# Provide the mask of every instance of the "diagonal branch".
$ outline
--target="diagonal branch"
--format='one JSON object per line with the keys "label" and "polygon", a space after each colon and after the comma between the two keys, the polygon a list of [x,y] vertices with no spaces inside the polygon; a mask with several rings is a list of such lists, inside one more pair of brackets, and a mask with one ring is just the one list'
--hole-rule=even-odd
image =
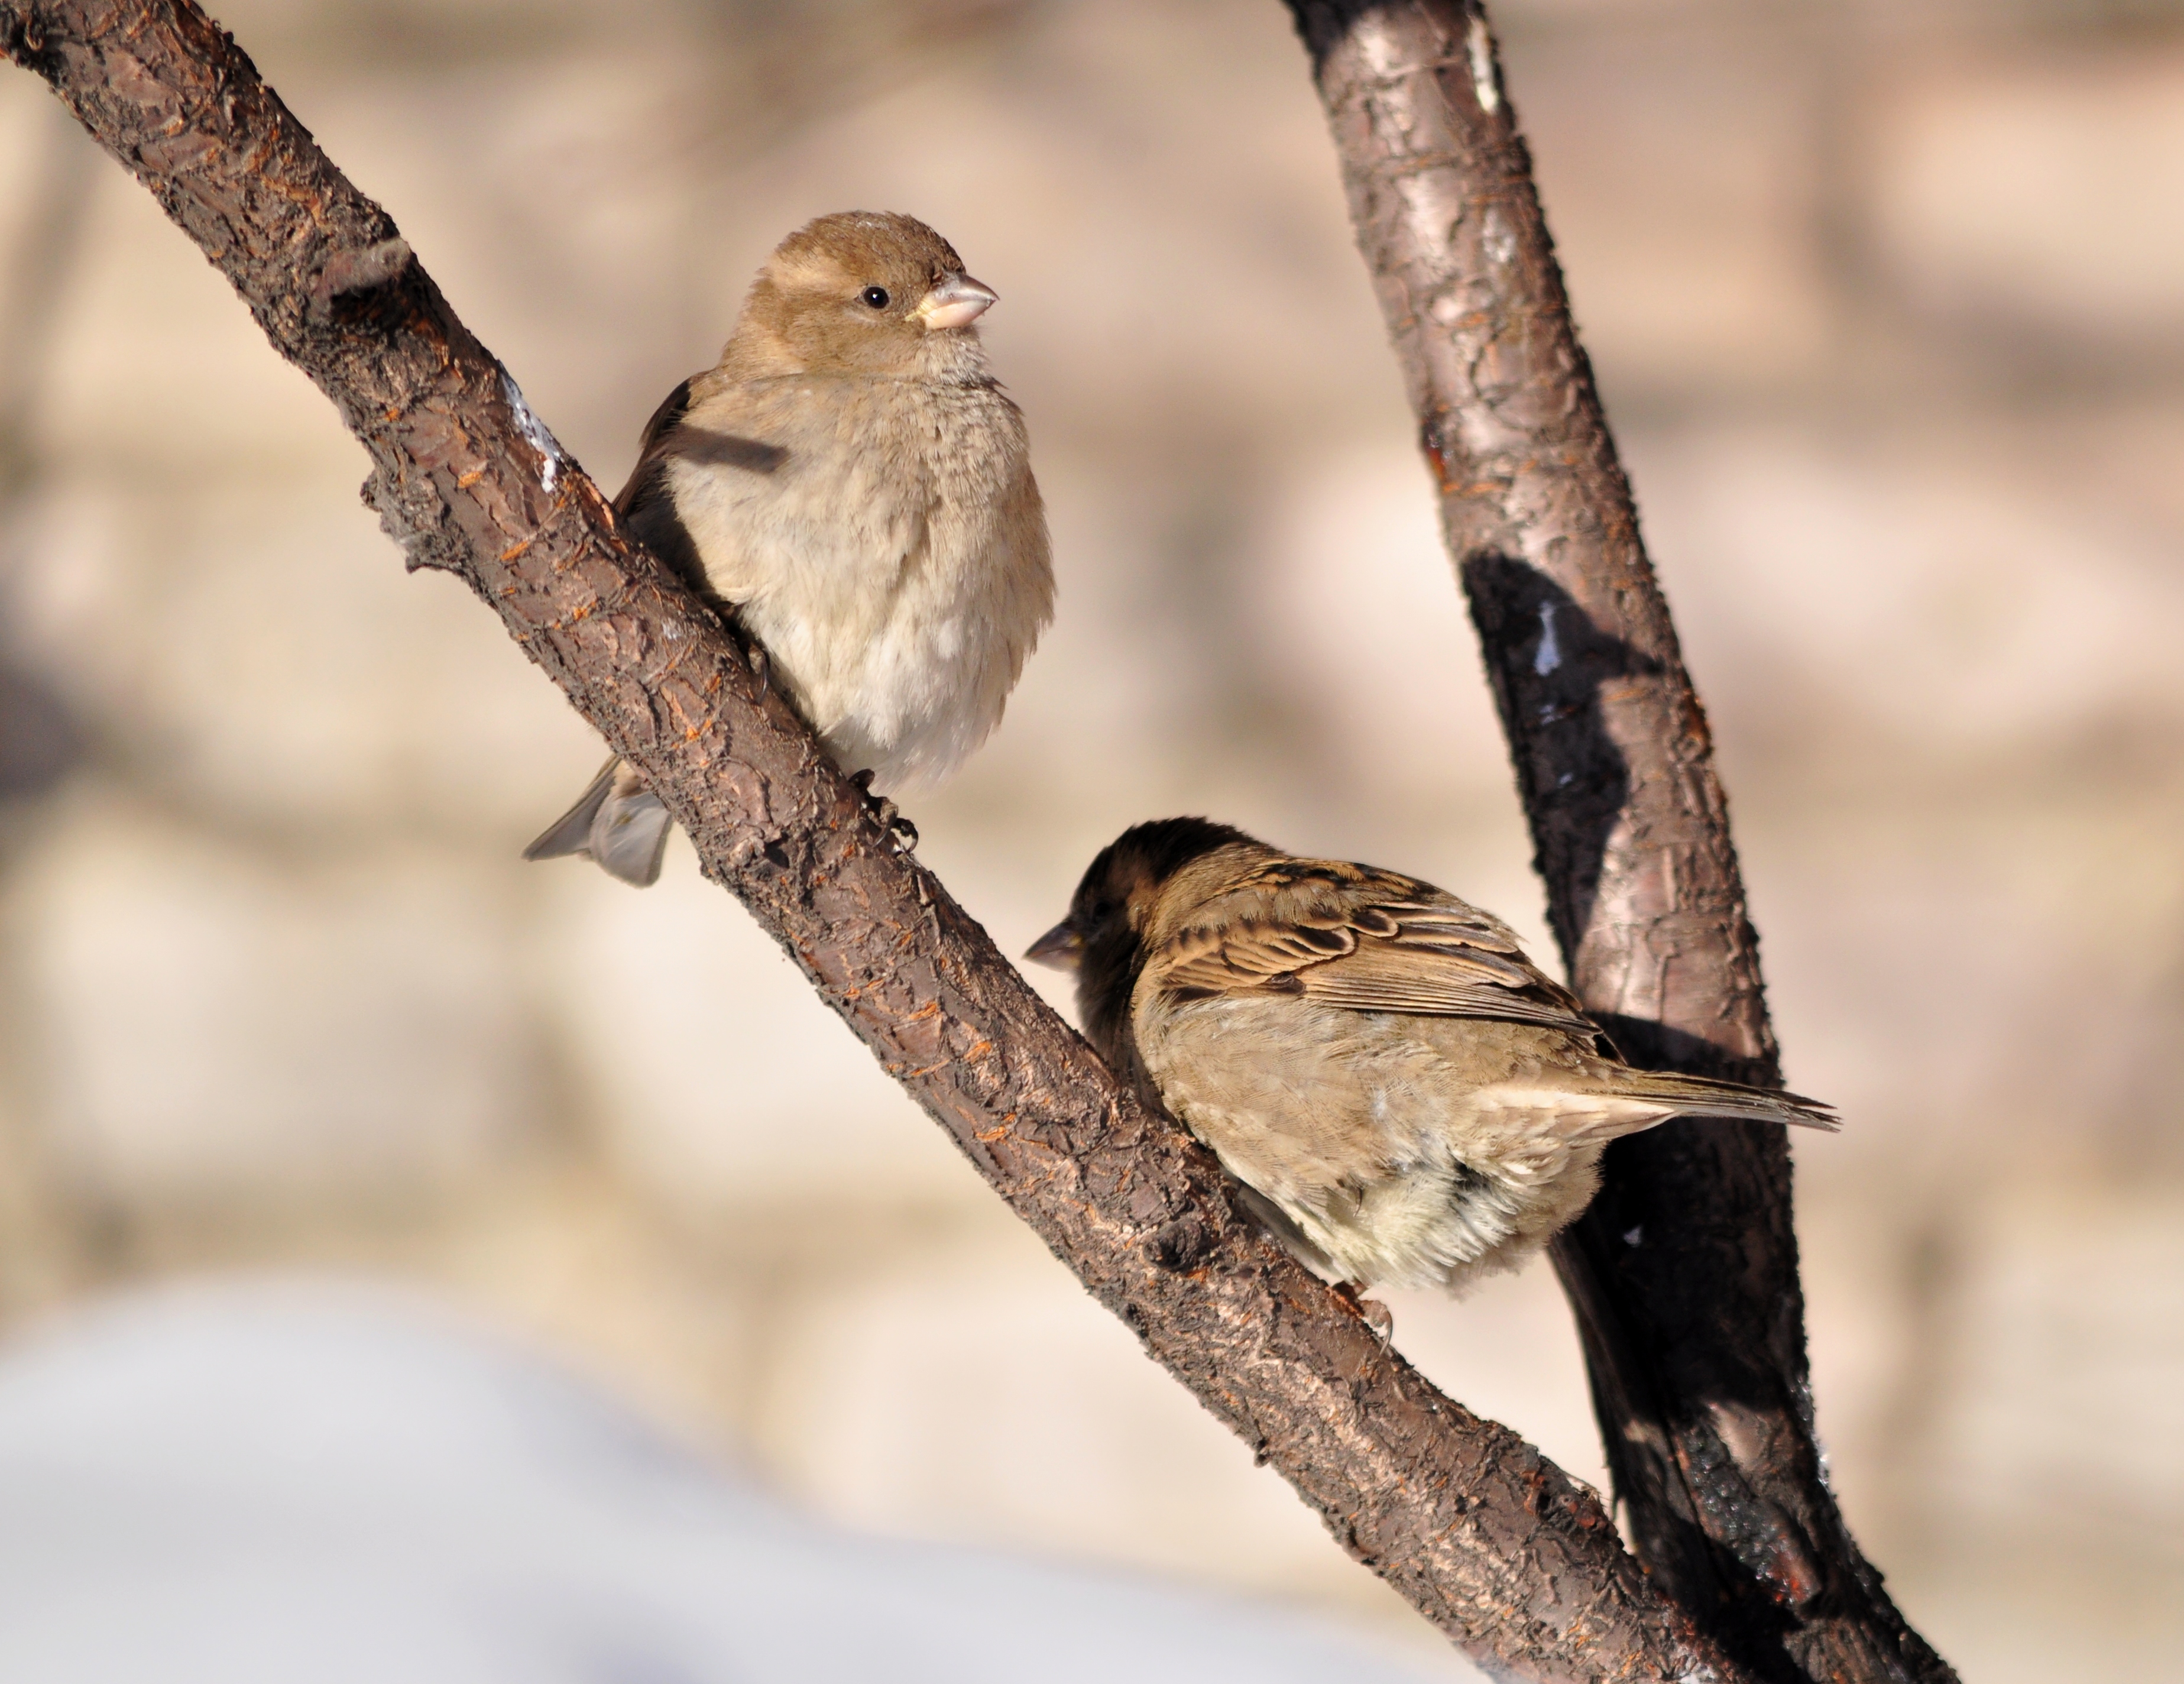
{"label": "diagonal branch", "polygon": [[1166,1367],[1295,1487],[1343,1544],[1477,1658],[1503,1676],[1612,1681],[1743,1680],[1646,1581],[1594,1497],[1512,1434],[1438,1394],[1341,1301],[1237,1218],[1219,1168],[1179,1129],[1127,1095],[922,867],[897,852],[787,705],[755,680],[744,650],[699,602],[616,527],[606,500],[525,405],[513,382],[455,317],[384,211],[347,182],[226,36],[187,0],[0,0],[0,47],[43,77],[228,277],[274,345],[324,390],[372,460],[365,494],[415,566],[443,567],[467,582],[618,753],[634,762],[694,841],[706,873],[739,895],[866,1046],[945,1129],[996,1190]]}
{"label": "diagonal branch", "polygon": [[[1681,657],[1566,298],[1480,0],[1290,0],[1332,125],[1358,237],[1397,347],[1440,499],[1446,537],[1478,625],[1563,955],[1576,990],[1634,1062],[1780,1085],[1779,1062],[1707,722]],[[1954,1676],[1902,1619],[1851,1538],[1824,1480],[1814,1434],[1786,1142],[1775,1127],[1726,1123],[1657,1129],[1611,1147],[1602,1196],[1555,1246],[1556,1263],[1577,1313],[1616,1488],[1647,1567],[1758,1676],[1787,1680],[1946,1681]]]}

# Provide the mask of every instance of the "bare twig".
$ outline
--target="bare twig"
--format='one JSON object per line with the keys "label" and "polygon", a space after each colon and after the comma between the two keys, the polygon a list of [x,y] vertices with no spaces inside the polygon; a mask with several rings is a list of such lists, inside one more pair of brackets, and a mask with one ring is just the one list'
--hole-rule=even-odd
{"label": "bare twig", "polygon": [[458,321],[385,212],[344,180],[229,39],[187,1],[0,3],[0,46],[45,79],[228,276],[274,344],[328,394],[373,461],[365,494],[415,565],[446,568],[468,583],[689,832],[707,873],[740,896],[855,1033],[1078,1276],[1209,1408],[1284,1475],[1344,1544],[1476,1657],[1506,1676],[1596,1680],[1742,1679],[1624,1553],[1598,1501],[1511,1433],[1439,1395],[1349,1308],[1236,1217],[1217,1165],[1168,1121],[1139,1107],[922,867],[899,853],[785,704],[754,679],[743,650],[703,605],[616,526],[606,500],[524,404],[512,381]]}
{"label": "bare twig", "polygon": [[[1441,499],[1445,533],[1478,625],[1572,984],[1634,1062],[1779,1085],[1779,1062],[1706,720],[1681,659],[1566,297],[1479,0],[1290,0],[1330,119],[1360,243],[1390,323]],[[1769,1679],[1943,1681],[1954,1676],[1902,1619],[1849,1536],[1822,1475],[1814,1436],[1786,1144],[1779,1128],[1727,1123],[1675,1126],[1623,1140],[1610,1151],[1604,1191],[1554,1252],[1581,1329],[1607,1454],[1641,1559],[1747,1667]]]}

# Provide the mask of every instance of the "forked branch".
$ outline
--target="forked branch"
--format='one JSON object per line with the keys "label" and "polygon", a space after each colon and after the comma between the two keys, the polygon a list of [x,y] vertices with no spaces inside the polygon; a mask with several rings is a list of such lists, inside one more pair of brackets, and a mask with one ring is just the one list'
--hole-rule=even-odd
{"label": "forked branch", "polygon": [[[1634,505],[1570,312],[1483,7],[1475,0],[1290,0],[1330,120],[1356,229],[1403,367],[1453,560],[1479,633],[1572,985],[1634,1062],[1780,1085],[1779,1060],[1708,727],[1638,529]],[[1850,1536],[1821,1473],[1812,1414],[1786,1140],[1776,1127],[1725,1123],[1663,1128],[1611,1146],[1602,1193],[1553,1253],[1578,1319],[1615,1486],[1646,1565],[1756,1676],[1787,1681],[1952,1681],[1954,1675],[1903,1620]]]}
{"label": "forked branch", "polygon": [[326,392],[372,460],[366,495],[414,565],[444,568],[465,580],[616,751],[637,765],[694,843],[706,874],[737,893],[867,1047],[946,1130],[992,1185],[1171,1372],[1290,1480],[1344,1544],[1489,1668],[1507,1676],[1603,1681],[1741,1680],[1624,1553],[1597,1500],[1506,1429],[1470,1415],[1388,1351],[1352,1309],[1238,1218],[1217,1165],[1175,1127],[1128,1096],[923,867],[896,850],[788,706],[756,681],[735,638],[614,522],[607,501],[530,411],[501,366],[463,326],[383,209],[351,187],[225,34],[187,0],[0,0],[0,46],[49,81],[94,137],[136,176],[234,286],[275,346]]}

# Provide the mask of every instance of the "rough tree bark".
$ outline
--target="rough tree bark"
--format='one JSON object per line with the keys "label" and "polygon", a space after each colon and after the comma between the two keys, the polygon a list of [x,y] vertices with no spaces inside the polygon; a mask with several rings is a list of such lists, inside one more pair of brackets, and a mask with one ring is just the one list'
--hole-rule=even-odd
{"label": "rough tree bark", "polygon": [[1086,1045],[1045,1006],[927,870],[898,851],[784,703],[757,682],[735,638],[615,523],[607,501],[525,405],[514,382],[458,321],[387,215],[340,175],[227,36],[186,0],[3,0],[0,47],[49,81],[93,136],[135,174],[235,287],[274,345],[325,391],[371,458],[366,497],[415,566],[448,569],[470,584],[616,750],[638,766],[694,843],[707,874],[739,895],[872,1053],[944,1128],[985,1177],[1163,1364],[1291,1482],[1343,1544],[1496,1674],[1540,1679],[1738,1681],[1747,1677],[1647,1581],[1594,1497],[1509,1432],[1440,1396],[1338,1298],[1238,1218],[1219,1168],[1182,1132],[1119,1090]]}
{"label": "rough tree bark", "polygon": [[[1441,502],[1445,535],[1478,627],[1572,985],[1635,1062],[1780,1085],[1779,1059],[1706,720],[1684,665],[1566,298],[1484,9],[1477,0],[1288,0],[1311,57],[1339,152],[1357,237],[1392,332]],[[1848,1533],[1825,1482],[1815,1443],[1791,1199],[1790,1150],[1779,1128],[1729,1124],[1670,1126],[1612,1147],[1602,1196],[1555,1246],[1556,1264],[1578,1317],[1609,1461],[1641,1560],[1742,1664],[1768,1680],[1944,1681],[1954,1675],[1902,1619]]]}

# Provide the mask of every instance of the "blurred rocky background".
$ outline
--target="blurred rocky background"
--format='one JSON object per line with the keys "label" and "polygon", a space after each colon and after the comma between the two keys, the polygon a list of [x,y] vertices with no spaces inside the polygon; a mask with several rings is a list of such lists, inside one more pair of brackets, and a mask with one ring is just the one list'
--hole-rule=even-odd
{"label": "blurred rocky background", "polygon": [[[1077,1289],[677,845],[652,892],[516,856],[597,764],[599,743],[458,583],[404,571],[355,494],[365,458],[192,248],[27,75],[0,75],[0,1318],[18,1329],[144,1282],[237,1272],[327,1272],[421,1285],[553,1352],[783,1495],[860,1527],[1108,1564],[1323,1609],[1430,1656],[1435,1640]],[[1819,1417],[1849,1517],[1914,1621],[1975,1681],[2165,1676],[2184,1636],[2184,3],[2146,0],[1503,0],[1504,61],[1585,334],[1720,745],[1791,1082],[1841,1106],[1844,1134],[1797,1144]],[[232,0],[221,17],[352,178],[377,197],[565,443],[611,489],[658,396],[715,355],[753,267],[781,232],[825,209],[897,207],[933,220],[1002,295],[987,337],[1030,421],[1057,548],[1061,613],[996,739],[944,795],[911,802],[930,863],[1011,950],[1049,924],[1095,845],[1141,817],[1207,811],[1300,850],[1374,858],[1497,906],[1546,947],[1518,809],[1301,55],[1276,0]],[[1458,1303],[1400,1297],[1398,1341],[1456,1393],[1596,1480],[1601,1465],[1567,1313],[1540,1268]]]}

